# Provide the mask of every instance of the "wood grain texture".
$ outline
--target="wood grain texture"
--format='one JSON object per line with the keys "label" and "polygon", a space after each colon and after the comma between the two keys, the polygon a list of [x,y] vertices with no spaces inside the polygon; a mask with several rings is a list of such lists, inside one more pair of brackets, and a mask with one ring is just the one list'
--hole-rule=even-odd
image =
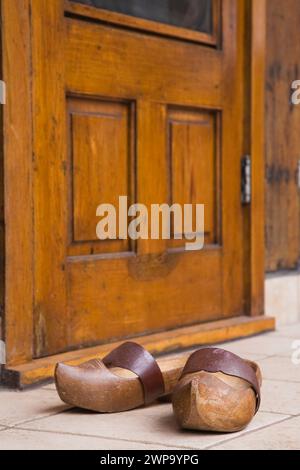
{"label": "wood grain texture", "polygon": [[[243,256],[246,244],[250,234],[243,238],[242,230],[243,224],[243,208],[241,204],[240,181],[241,173],[240,168],[243,149],[243,136],[246,131],[244,118],[244,87],[249,85],[249,71],[244,70],[244,57],[246,53],[243,40],[247,24],[245,20],[245,1],[223,1],[223,46],[227,59],[223,65],[223,105],[221,125],[222,140],[221,145],[221,186],[222,190],[221,203],[221,210],[222,230],[221,234],[222,246],[230,246],[231,249],[223,249],[222,260],[223,266],[230,266],[229,270],[224,270],[222,277],[222,289],[223,293],[222,308],[224,316],[241,315],[245,310],[243,295],[243,277],[245,268],[249,277],[249,264],[243,264]],[[239,188],[233,184],[234,180]]]}
{"label": "wood grain texture", "polygon": [[264,186],[265,164],[265,112],[264,114],[265,94],[264,84],[265,70],[266,34],[266,4],[265,0],[252,0],[252,31],[251,54],[252,59],[251,66],[251,119],[250,124],[251,128],[250,137],[251,135],[252,183],[252,198],[250,210],[251,225],[250,250],[250,289],[251,305],[250,309],[251,315],[262,315],[264,312],[264,288],[265,272],[264,268],[265,250],[264,229],[265,211]]}
{"label": "wood grain texture", "polygon": [[[160,393],[153,396],[153,400],[148,398],[145,403],[143,387],[139,377],[133,372],[127,369],[119,367],[107,367],[100,357],[92,361],[88,361],[77,366],[62,363],[58,363],[55,369],[55,382],[57,391],[62,401],[72,406],[104,413],[113,413],[125,411],[137,408],[146,404],[148,405],[158,399],[168,400],[170,395],[173,391],[180,377],[186,361],[186,355],[168,358],[164,357],[157,360],[157,364],[162,374],[162,384]],[[150,381],[153,383],[153,374]],[[135,356],[135,363],[138,361]]]}
{"label": "wood grain texture", "polygon": [[71,98],[68,102],[69,128],[70,137],[69,144],[69,180],[70,200],[69,206],[70,230],[70,244],[69,255],[130,251],[130,240],[120,240],[118,235],[119,231],[118,212],[116,212],[116,240],[101,241],[97,238],[96,227],[100,219],[96,214],[97,207],[101,204],[112,204],[117,210],[119,206],[119,196],[127,196],[129,205],[134,202],[134,189],[131,184],[134,170],[132,157],[130,137],[134,129],[134,119],[131,120],[131,107],[129,103],[112,102]]}
{"label": "wood grain texture", "polygon": [[161,37],[134,32],[129,29],[116,29],[108,25],[90,23],[67,18],[65,43],[66,47],[66,81],[67,89],[71,92],[86,95],[128,99],[136,98],[161,103],[195,106],[200,107],[222,107],[222,75],[223,55],[221,51],[206,47],[178,41],[176,45],[176,54],[171,54],[173,43]]}
{"label": "wood grain texture", "polygon": [[[168,199],[168,185],[169,169],[166,152],[167,146],[167,135],[166,108],[161,102],[154,102],[148,99],[140,97],[137,102],[137,123],[136,146],[136,184],[137,188],[136,197],[136,201],[143,204],[147,207],[149,215],[151,212],[151,205],[165,203]],[[136,252],[140,259],[139,265],[142,269],[147,271],[147,265],[150,266],[151,262],[149,264],[151,257],[158,258],[167,249],[167,241],[160,237],[156,240],[147,239],[138,241],[136,245]],[[164,263],[158,263],[158,276],[160,271],[159,265]],[[150,231],[148,231],[150,239]]]}
{"label": "wood grain texture", "polygon": [[[201,111],[193,111],[170,109],[168,114],[169,136],[169,161],[171,169],[170,194],[170,204],[181,204],[182,208],[186,204],[196,204],[205,204],[205,243],[209,245],[217,244],[217,232],[222,228],[216,224],[221,223],[218,219],[220,190],[217,175],[219,168],[219,148],[220,137],[217,125],[217,113]],[[182,246],[186,240],[171,242],[171,245]],[[193,211],[193,220],[195,220],[195,210]],[[182,229],[178,234],[183,235]]]}
{"label": "wood grain texture", "polygon": [[7,351],[7,360],[9,364],[23,362],[32,358],[33,333],[33,249],[32,178],[33,169],[32,163],[31,96],[30,29],[29,0],[3,0],[1,4],[2,26],[3,78],[7,84],[7,104],[3,107],[4,129],[4,177],[6,182],[4,191],[5,205],[5,336]]}
{"label": "wood grain texture", "polygon": [[66,123],[66,102],[64,78],[64,40],[63,3],[59,0],[31,0],[32,31],[33,109],[33,125],[34,175],[34,194],[35,272],[34,324],[35,338],[34,354],[38,356],[46,352],[50,353],[64,348],[68,339],[68,315],[65,264],[67,245],[67,173],[66,138],[67,134]]}
{"label": "wood grain texture", "polygon": [[[239,431],[247,426],[254,417],[256,408],[256,397],[254,391],[246,380],[219,372],[212,373],[204,371],[201,371],[181,377],[172,395],[173,411],[178,422],[182,428],[202,431],[230,433]],[[260,388],[262,380],[261,373],[258,365],[253,362],[247,361],[255,373]]]}
{"label": "wood grain texture", "polygon": [[300,78],[300,45],[298,36],[300,17],[300,2],[296,0],[268,0],[267,7],[266,80],[266,145],[265,149],[266,159],[266,185],[265,189],[266,205],[266,252],[265,267],[267,271],[274,271],[282,269],[293,269],[297,267],[300,253],[300,202],[296,176],[298,161],[300,157],[299,149],[300,145],[300,107],[291,104],[291,83]]}

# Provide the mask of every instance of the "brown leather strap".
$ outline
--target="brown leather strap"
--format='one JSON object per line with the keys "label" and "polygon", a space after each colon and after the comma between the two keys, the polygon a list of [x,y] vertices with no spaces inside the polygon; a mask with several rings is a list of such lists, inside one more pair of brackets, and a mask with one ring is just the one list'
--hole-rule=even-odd
{"label": "brown leather strap", "polygon": [[138,376],[142,384],[144,392],[144,398],[145,404],[149,404],[164,394],[165,390],[164,381],[161,371],[157,363],[151,354],[140,345],[133,342],[126,342],[115,349],[104,358],[103,363],[108,367],[118,367],[130,370]]}
{"label": "brown leather strap", "polygon": [[218,348],[203,348],[193,353],[188,360],[181,375],[183,376],[187,374],[201,371],[212,372],[212,373],[219,372],[229,375],[241,378],[248,382],[252,387],[256,396],[256,412],[258,411],[260,404],[260,387],[254,369],[244,360],[238,356],[228,351]]}

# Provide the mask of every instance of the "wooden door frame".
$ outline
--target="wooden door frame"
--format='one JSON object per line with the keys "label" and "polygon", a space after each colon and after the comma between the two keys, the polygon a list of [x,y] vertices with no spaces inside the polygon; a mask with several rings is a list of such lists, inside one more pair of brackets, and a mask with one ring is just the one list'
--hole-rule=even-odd
{"label": "wooden door frame", "polygon": [[[34,300],[34,265],[33,174],[35,170],[33,148],[31,30],[30,0],[1,0],[2,32],[3,78],[7,84],[7,104],[3,107],[4,163],[5,247],[5,301],[4,334],[7,351],[7,364],[3,373],[4,380],[20,387],[49,378],[53,375],[53,369],[57,360],[67,360],[76,364],[84,359],[104,353],[114,345],[104,345],[41,359],[33,360],[34,326],[33,318]],[[218,342],[274,329],[274,319],[264,317],[264,111],[266,16],[266,0],[244,0],[251,33],[248,44],[250,55],[249,64],[245,64],[251,85],[249,92],[249,107],[251,114],[249,121],[249,150],[252,160],[252,204],[245,209],[245,223],[243,229],[248,239],[247,260],[247,287],[246,316],[209,323],[191,327],[186,327],[170,332],[154,334],[136,339],[153,352],[159,353],[181,347]]]}

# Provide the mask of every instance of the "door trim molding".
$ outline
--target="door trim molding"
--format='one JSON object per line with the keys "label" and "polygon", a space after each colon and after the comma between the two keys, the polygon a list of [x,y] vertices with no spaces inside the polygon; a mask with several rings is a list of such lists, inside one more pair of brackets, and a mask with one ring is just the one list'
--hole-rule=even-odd
{"label": "door trim molding", "polygon": [[30,0],[1,0],[2,39],[2,55],[3,79],[7,85],[7,99],[3,109],[4,165],[5,255],[4,277],[5,281],[5,297],[4,330],[8,363],[19,363],[32,359],[33,335],[33,298],[34,288],[33,265],[33,190],[32,179],[33,167],[32,134],[31,85],[30,12]]}
{"label": "door trim molding", "polygon": [[266,0],[251,0],[251,113],[250,124],[251,146],[250,153],[252,160],[252,201],[250,207],[250,315],[255,316],[264,315],[264,290],[265,268],[265,242],[264,238],[265,226],[264,187],[265,181],[265,75],[266,30]]}

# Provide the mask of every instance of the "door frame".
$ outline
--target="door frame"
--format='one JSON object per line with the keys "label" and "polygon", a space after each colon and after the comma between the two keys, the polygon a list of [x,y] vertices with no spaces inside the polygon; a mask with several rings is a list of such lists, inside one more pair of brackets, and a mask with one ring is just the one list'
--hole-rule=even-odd
{"label": "door frame", "polygon": [[[3,373],[4,380],[19,387],[50,378],[57,360],[67,360],[76,363],[110,349],[112,344],[62,354],[42,359],[33,360],[34,328],[34,261],[33,178],[35,167],[33,151],[31,32],[31,0],[1,0],[2,38],[2,57],[3,79],[7,85],[7,103],[3,108],[4,192],[5,239],[4,296],[5,312],[3,321],[7,355],[7,363]],[[242,0],[245,6],[244,10],[249,32],[246,46],[250,54],[245,64],[249,80],[246,101],[248,111],[249,140],[247,148],[252,160],[252,203],[244,208],[244,223],[243,230],[247,241],[245,269],[246,302],[244,316],[146,336],[136,339],[156,353],[173,350],[179,346],[186,348],[193,345],[218,342],[274,329],[274,319],[264,317],[264,161],[265,53],[266,31],[266,0]],[[35,0],[43,3],[48,0]]]}

